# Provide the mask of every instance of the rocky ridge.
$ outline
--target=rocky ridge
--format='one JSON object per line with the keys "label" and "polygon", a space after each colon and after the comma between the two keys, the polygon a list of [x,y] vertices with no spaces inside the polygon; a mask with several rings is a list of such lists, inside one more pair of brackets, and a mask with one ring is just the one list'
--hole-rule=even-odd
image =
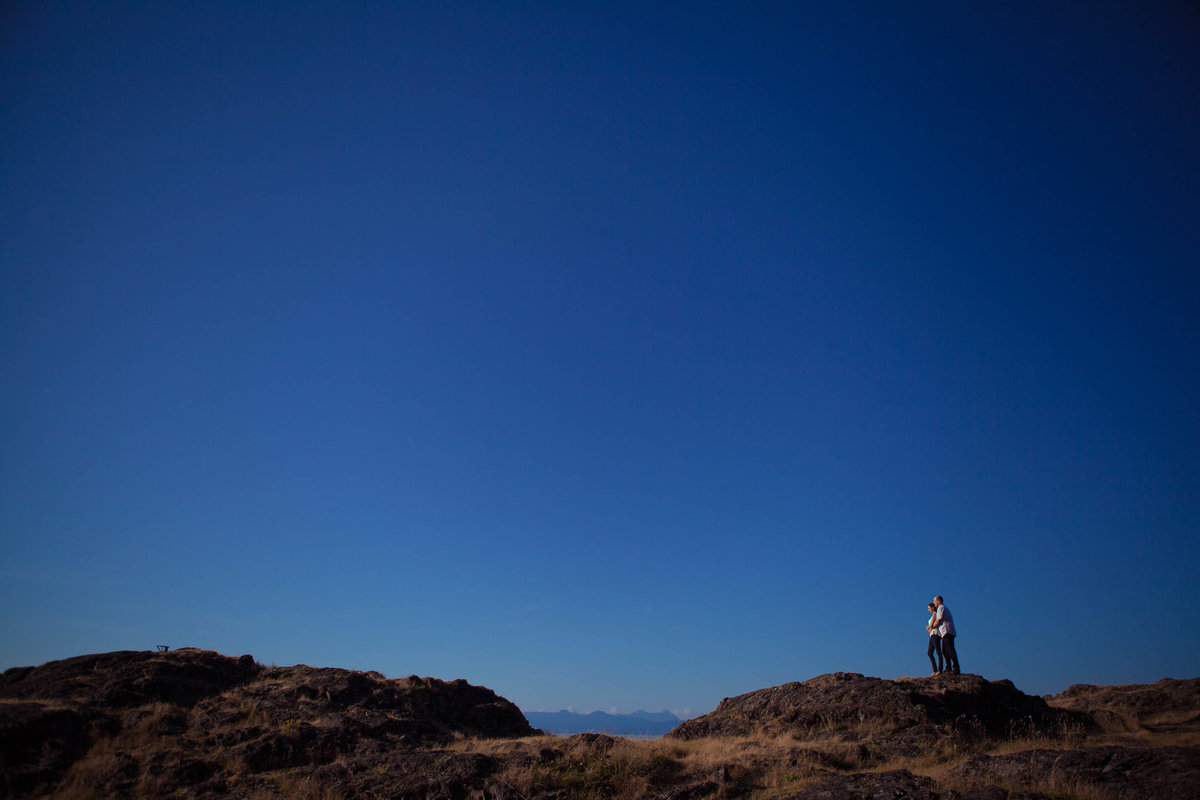
{"label": "rocky ridge", "polygon": [[237,800],[389,798],[409,800],[554,800],[616,798],[669,800],[895,798],[930,800],[1094,800],[1200,796],[1200,679],[1118,687],[1077,686],[1048,698],[1025,695],[1010,683],[969,675],[889,680],[839,672],[725,699],[713,713],[685,722],[660,741],[635,741],[596,733],[562,737],[538,735],[513,703],[480,686],[413,676],[393,680],[375,672],[259,665],[251,656],[229,657],[199,649],[167,653],[133,652],[101,654],[9,670],[0,676],[0,797]]}

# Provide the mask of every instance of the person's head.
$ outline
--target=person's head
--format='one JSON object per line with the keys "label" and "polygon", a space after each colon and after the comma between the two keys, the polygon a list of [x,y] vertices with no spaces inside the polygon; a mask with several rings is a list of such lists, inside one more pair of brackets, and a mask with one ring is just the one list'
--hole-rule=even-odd
{"label": "person's head", "polygon": [[942,596],[938,595],[939,596],[935,596],[933,603],[936,607],[937,606],[943,605],[943,600]]}
{"label": "person's head", "polygon": [[931,603],[928,604],[928,609],[933,612],[936,608],[935,604],[931,602]]}

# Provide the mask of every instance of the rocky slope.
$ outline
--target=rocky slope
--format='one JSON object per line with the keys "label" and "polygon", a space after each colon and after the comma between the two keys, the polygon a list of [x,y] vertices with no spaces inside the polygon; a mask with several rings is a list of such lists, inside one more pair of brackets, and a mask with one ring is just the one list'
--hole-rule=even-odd
{"label": "rocky slope", "polygon": [[1200,798],[1200,679],[1114,687],[1077,686],[1053,697],[1029,697],[1008,682],[972,676],[888,680],[841,672],[725,699],[713,713],[685,722],[660,741],[635,741],[599,734],[538,736],[516,706],[486,688],[428,678],[389,679],[377,673],[306,667],[264,667],[249,656],[235,658],[196,649],[168,653],[128,652],[85,656],[0,674],[0,798],[163,798],[207,800],[348,800],[355,798],[478,800],[568,800],[572,798],[656,798],[660,800],[907,798],[930,800],[1103,800],[1107,798]]}
{"label": "rocky slope", "polygon": [[[318,769],[341,761],[339,771],[367,773],[381,762],[380,753],[391,753],[409,769],[405,784],[421,780],[429,749],[457,737],[517,737],[535,733],[516,706],[486,688],[428,678],[388,679],[379,674],[300,666],[281,668],[259,666],[250,655],[234,658],[207,651],[180,650],[168,653],[124,652],[78,657],[33,668],[10,669],[0,677],[0,796],[40,795],[55,790],[67,796],[151,797],[183,790],[191,796],[243,797],[247,787],[262,783],[255,776],[280,769]],[[479,759],[463,758],[448,770],[473,774],[480,769]]]}
{"label": "rocky slope", "polygon": [[1200,679],[1183,680],[1163,679],[1153,684],[1104,686],[1077,684],[1058,694],[1045,698],[1052,707],[1086,714],[1096,724],[1107,731],[1124,732],[1150,731],[1161,734],[1191,729],[1200,723]]}

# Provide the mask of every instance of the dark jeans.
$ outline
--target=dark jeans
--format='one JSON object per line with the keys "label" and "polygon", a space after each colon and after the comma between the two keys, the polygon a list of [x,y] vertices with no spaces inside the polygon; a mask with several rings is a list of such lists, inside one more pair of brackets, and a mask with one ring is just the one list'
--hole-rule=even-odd
{"label": "dark jeans", "polygon": [[[929,636],[929,642],[927,652],[932,667],[935,672],[941,672],[943,668],[943,655],[941,639],[935,632]],[[937,658],[934,658],[935,654]]]}
{"label": "dark jeans", "polygon": [[960,672],[959,662],[955,646],[955,635],[946,635],[941,638],[941,644],[945,659],[945,664],[946,670],[958,675]]}

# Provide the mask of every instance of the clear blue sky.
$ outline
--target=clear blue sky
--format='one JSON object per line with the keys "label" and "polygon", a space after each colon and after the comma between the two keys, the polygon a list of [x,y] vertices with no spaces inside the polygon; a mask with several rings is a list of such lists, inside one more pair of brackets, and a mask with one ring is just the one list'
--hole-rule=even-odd
{"label": "clear blue sky", "polygon": [[470,679],[530,708],[710,710],[722,697],[837,670],[879,675],[925,674],[925,602],[941,592],[958,619],[963,668],[1041,694],[1078,682],[1141,682],[1200,673],[1200,13],[1191,2],[842,4],[14,2],[0,12],[0,668],[107,650],[196,645],[279,664],[303,663]]}

